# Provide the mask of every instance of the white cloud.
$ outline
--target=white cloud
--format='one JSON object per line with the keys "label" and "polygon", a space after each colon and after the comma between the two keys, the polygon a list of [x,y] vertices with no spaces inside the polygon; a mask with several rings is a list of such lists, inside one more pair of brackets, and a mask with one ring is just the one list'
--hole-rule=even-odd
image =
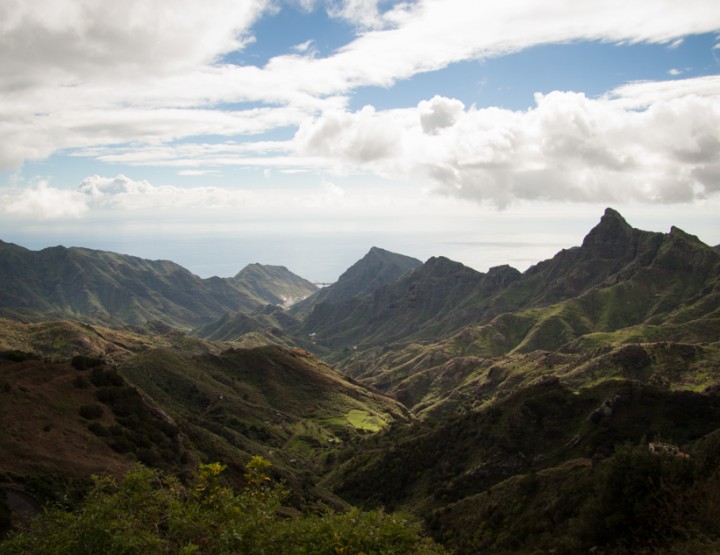
{"label": "white cloud", "polygon": [[439,130],[453,125],[464,110],[464,104],[459,100],[442,97],[436,95],[429,101],[421,101],[418,106],[420,113],[420,120],[424,132],[430,134],[436,134]]}
{"label": "white cloud", "polygon": [[457,61],[493,57],[540,44],[557,43],[575,40],[599,40],[611,42],[668,42],[689,34],[715,31],[720,28],[720,15],[703,0],[692,0],[681,5],[669,0],[649,0],[630,3],[614,0],[589,4],[563,0],[548,2],[523,1],[490,3],[473,0],[425,0],[394,12],[396,26],[391,29],[365,33],[331,57],[311,63],[304,59],[279,58],[271,68],[289,70],[302,79],[296,83],[304,90],[325,93],[344,92],[348,86],[369,85],[387,86],[417,73],[439,69]]}
{"label": "white cloud", "polygon": [[107,178],[95,175],[85,178],[79,187],[78,192],[82,194],[87,195],[94,199],[109,196],[125,194],[146,194],[152,192],[155,188],[146,181],[135,181],[121,174],[114,178]]}
{"label": "white cloud", "polygon": [[652,81],[643,81],[626,84],[611,91],[606,95],[608,99],[613,99],[613,104],[628,110],[644,109],[654,104],[685,97],[698,97],[716,101],[720,96],[720,76],[716,75],[679,80],[662,81],[658,82]]}
{"label": "white cloud", "polygon": [[[85,154],[100,146],[105,161],[133,160],[141,164],[142,151],[166,148],[166,164],[182,164],[169,158],[182,153],[182,149],[168,146],[173,140],[206,135],[238,136],[262,133],[280,127],[299,126],[298,143],[304,153],[338,154],[335,165],[374,163],[378,168],[420,139],[404,131],[409,124],[393,116],[387,128],[388,114],[347,114],[348,95],[359,86],[388,86],[421,72],[439,69],[461,60],[487,58],[542,44],[584,40],[672,43],[688,34],[720,30],[720,12],[704,0],[649,0],[584,3],[571,0],[503,2],[478,2],[474,0],[422,0],[396,3],[384,10],[386,3],[376,0],[346,0],[323,5],[364,30],[357,38],[325,58],[314,56],[311,49],[273,58],[263,67],[222,64],[222,55],[241,48],[252,38],[252,25],[259,17],[277,8],[270,0],[220,0],[192,1],[133,0],[109,4],[101,0],[5,0],[0,3],[0,85],[0,170],[19,167],[25,160],[40,160],[62,150],[82,149]],[[424,118],[427,133],[453,130],[463,117],[457,106],[431,100]],[[498,152],[511,135],[484,131],[495,136],[482,147]],[[229,155],[216,163],[264,163]],[[320,4],[309,0],[297,0],[308,10]],[[288,158],[283,157],[267,164],[289,166]],[[217,108],[232,103],[233,109]],[[334,135],[340,143],[329,142]]]}
{"label": "white cloud", "polygon": [[0,211],[8,215],[41,220],[74,219],[83,216],[88,210],[87,202],[80,193],[51,187],[46,181],[41,181],[33,187],[20,192],[14,195],[6,193],[0,195],[4,202],[0,203],[3,207]]}
{"label": "white cloud", "polygon": [[367,29],[377,29],[383,27],[383,22],[378,7],[378,0],[344,0],[337,2],[330,2],[328,5],[329,16],[346,20],[359,27]]}
{"label": "white cloud", "polygon": [[167,213],[175,213],[179,210],[199,210],[211,208],[229,208],[241,206],[249,200],[251,196],[248,192],[229,190],[217,187],[195,187],[185,188],[163,185],[154,185],[146,180],[134,180],[121,174],[113,178],[95,175],[86,177],[78,187],[77,194],[83,195],[88,208],[94,210],[104,210],[108,209],[121,211],[144,210],[155,210]]}
{"label": "white cloud", "polygon": [[353,163],[371,163],[395,155],[400,138],[400,129],[388,114],[378,114],[373,107],[367,106],[355,113],[343,112],[327,113],[320,117],[309,119],[301,124],[295,138],[296,146],[302,154],[319,155]]}
{"label": "white cloud", "polygon": [[183,172],[197,175],[208,167],[245,166],[278,170],[278,174],[326,170],[336,175],[363,172],[405,180],[413,179],[422,187],[430,183],[441,194],[504,207],[523,199],[536,200],[591,202],[647,201],[658,203],[685,202],[715,194],[720,186],[720,76],[682,80],[635,83],[621,87],[600,98],[589,98],[580,93],[558,92],[536,96],[536,106],[526,111],[466,108],[457,100],[437,96],[413,108],[379,111],[368,106],[356,112],[334,110],[302,121],[292,141],[229,142],[88,149],[85,154],[109,162],[137,165],[163,165],[183,167]]}
{"label": "white cloud", "polygon": [[310,39],[302,43],[295,45],[293,48],[294,51],[300,53],[304,53],[310,50],[314,43],[314,39]]}
{"label": "white cloud", "polygon": [[0,81],[4,90],[24,89],[40,82],[78,86],[86,85],[89,79],[110,79],[115,82],[135,79],[149,73],[168,73],[191,69],[214,60],[221,54],[241,48],[250,27],[267,6],[267,0],[207,0],[201,3],[190,0],[178,0],[170,3],[159,0],[131,0],[109,3],[102,0],[4,0],[0,5],[0,32],[3,46],[0,50]]}
{"label": "white cloud", "polygon": [[685,202],[717,193],[720,168],[720,77],[658,83],[642,83],[623,87],[604,98],[592,99],[580,93],[564,92],[536,95],[536,106],[526,111],[472,108],[464,110],[460,102],[436,97],[413,109],[379,112],[366,108],[356,113],[333,113],[303,123],[295,139],[300,151],[334,160],[347,160],[354,168],[399,177],[410,175],[431,177],[439,193],[504,206],[522,199],[561,201],[597,201],[608,202],[641,201],[662,203]]}

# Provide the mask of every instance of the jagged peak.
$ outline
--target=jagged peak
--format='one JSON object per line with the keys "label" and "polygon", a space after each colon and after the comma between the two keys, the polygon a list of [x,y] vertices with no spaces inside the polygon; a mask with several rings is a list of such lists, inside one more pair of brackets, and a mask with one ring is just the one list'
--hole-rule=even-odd
{"label": "jagged peak", "polygon": [[429,273],[435,274],[453,271],[464,270],[479,273],[459,262],[455,261],[443,256],[430,257],[419,269]]}
{"label": "jagged peak", "polygon": [[[417,260],[412,257],[394,252],[376,246],[372,246],[366,254],[361,260],[372,259],[380,257],[385,258],[398,260],[414,261]],[[422,262],[417,261],[418,264]]]}
{"label": "jagged peak", "polygon": [[444,265],[451,266],[462,265],[461,263],[452,260],[444,256],[433,256],[426,261],[425,265],[430,266],[439,266]]}
{"label": "jagged peak", "polygon": [[614,230],[621,229],[626,231],[630,231],[633,229],[619,212],[612,208],[608,207],[605,210],[600,222],[595,229],[605,230],[610,229]]}
{"label": "jagged peak", "polygon": [[606,257],[614,257],[619,255],[624,252],[634,230],[626,221],[619,212],[611,208],[606,208],[599,224],[594,227],[583,240],[583,248],[591,249],[596,252],[599,256]]}
{"label": "jagged peak", "polygon": [[678,237],[698,243],[704,244],[697,236],[690,234],[679,228],[675,226],[671,226],[670,235],[674,237]]}
{"label": "jagged peak", "polygon": [[364,256],[349,268],[338,278],[338,282],[344,281],[348,279],[355,279],[357,272],[365,271],[367,267],[380,265],[385,266],[407,266],[409,269],[422,264],[422,262],[411,257],[393,252],[374,246],[364,255]]}
{"label": "jagged peak", "polygon": [[616,210],[610,207],[607,207],[604,212],[603,218],[612,218],[617,219],[623,222],[623,223],[627,223],[621,214]]}
{"label": "jagged peak", "polygon": [[357,262],[372,260],[389,256],[392,256],[396,254],[376,246],[374,246]]}
{"label": "jagged peak", "polygon": [[489,268],[488,275],[501,274],[509,273],[514,274],[520,274],[519,270],[507,264],[503,264]]}

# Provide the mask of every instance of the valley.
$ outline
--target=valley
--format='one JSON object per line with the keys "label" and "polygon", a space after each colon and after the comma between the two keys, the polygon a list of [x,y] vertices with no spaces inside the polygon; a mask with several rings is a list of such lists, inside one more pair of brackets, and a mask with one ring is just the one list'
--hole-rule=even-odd
{"label": "valley", "polygon": [[[281,266],[249,265],[231,278],[201,279],[173,262],[144,260],[116,253],[59,247],[36,251],[0,241],[0,488],[22,492],[41,504],[77,505],[90,488],[90,474],[124,475],[140,463],[189,483],[199,465],[222,462],[228,484],[243,487],[248,461],[259,455],[271,463],[271,478],[289,490],[282,509],[297,514],[351,510],[405,512],[422,522],[424,532],[449,553],[711,553],[720,547],[720,353],[720,250],[673,226],[667,234],[634,229],[619,213],[609,207],[579,246],[570,246],[523,272],[506,265],[480,272],[441,256],[422,261],[374,247],[333,284],[320,288]],[[22,518],[0,502],[2,533],[22,525]],[[667,446],[651,453],[650,444]]]}

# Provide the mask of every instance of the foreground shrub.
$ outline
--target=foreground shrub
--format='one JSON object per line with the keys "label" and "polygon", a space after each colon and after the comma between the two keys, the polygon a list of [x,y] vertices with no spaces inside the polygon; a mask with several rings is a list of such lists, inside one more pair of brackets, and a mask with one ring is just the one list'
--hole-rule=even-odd
{"label": "foreground shrub", "polygon": [[246,487],[238,493],[226,485],[222,476],[224,466],[217,463],[202,465],[190,484],[185,487],[175,478],[142,466],[135,467],[119,482],[109,477],[94,477],[94,486],[78,510],[71,512],[51,508],[27,531],[18,533],[0,545],[0,554],[94,555],[99,554],[145,555],[174,553],[187,554],[297,554],[330,555],[373,554],[406,555],[442,553],[442,549],[421,536],[419,525],[407,517],[386,514],[381,511],[363,512],[355,509],[343,514],[334,513],[285,519],[278,516],[277,511],[285,494],[283,488],[271,484],[267,475],[269,461],[255,456],[246,466]]}

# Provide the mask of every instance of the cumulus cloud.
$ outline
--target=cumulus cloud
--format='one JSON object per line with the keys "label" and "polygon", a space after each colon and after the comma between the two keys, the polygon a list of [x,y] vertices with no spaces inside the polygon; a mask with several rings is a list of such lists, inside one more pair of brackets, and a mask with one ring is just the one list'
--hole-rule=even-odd
{"label": "cumulus cloud", "polygon": [[[378,112],[369,109],[314,118],[302,126],[295,140],[299,150],[319,156],[346,159],[375,172],[377,159],[382,156],[382,172],[430,177],[439,193],[503,207],[519,199],[606,202],[639,201],[666,203],[689,201],[717,193],[720,163],[720,76],[667,83],[641,83],[621,88],[602,98],[591,99],[581,93],[556,91],[546,95],[536,94],[536,106],[526,111],[464,108],[458,100],[436,97],[412,109]],[[369,151],[362,145],[373,145]]]}
{"label": "cumulus cloud", "polygon": [[320,117],[309,119],[301,124],[295,138],[296,148],[303,154],[315,155],[362,164],[375,162],[395,155],[401,138],[401,131],[390,115],[377,113],[373,107],[367,106],[357,112],[333,112],[324,114]]}
{"label": "cumulus cloud", "polygon": [[153,191],[154,187],[147,181],[135,181],[121,174],[114,178],[108,178],[95,175],[85,178],[78,188],[78,192],[89,196],[95,199],[108,195],[131,194],[145,194]]}
{"label": "cumulus cloud", "polygon": [[25,190],[16,195],[3,194],[4,199],[2,212],[12,216],[28,217],[43,220],[74,219],[83,216],[88,210],[86,199],[79,193],[51,187],[46,181],[41,181],[31,188]]}
{"label": "cumulus cloud", "polygon": [[185,216],[211,218],[215,215],[232,219],[246,217],[258,208],[278,212],[285,207],[291,214],[299,207],[311,208],[328,207],[343,202],[345,192],[341,187],[327,180],[321,180],[319,184],[308,191],[289,194],[283,189],[243,189],[206,186],[180,187],[154,184],[147,180],[137,180],[120,174],[114,177],[94,175],[85,177],[75,191],[53,187],[44,181],[32,190],[2,196],[8,205],[5,212],[22,217],[34,217],[40,209],[46,218],[65,218],[112,212],[116,214],[150,210],[154,213],[162,212],[180,219]]}
{"label": "cumulus cloud", "polygon": [[164,185],[154,185],[146,180],[135,180],[121,174],[114,177],[107,177],[95,175],[86,177],[77,188],[76,194],[84,197],[84,202],[89,209],[98,210],[110,209],[117,210],[141,210],[148,209],[172,212],[186,209],[197,210],[222,207],[227,208],[243,206],[250,197],[245,191],[231,190],[218,187],[194,187],[186,188]]}
{"label": "cumulus cloud", "polygon": [[[222,0],[192,1],[132,0],[110,4],[101,0],[6,0],[0,3],[0,90],[3,95],[0,116],[0,170],[17,167],[27,160],[39,160],[59,151],[103,145],[168,143],[186,137],[208,135],[249,135],[298,124],[305,119],[345,111],[349,93],[361,86],[388,86],[421,72],[436,70],[462,60],[488,58],[542,44],[582,40],[669,43],[689,34],[715,31],[720,28],[720,13],[703,0],[650,0],[580,3],[570,0],[479,3],[475,0],[424,0],[388,3],[378,0],[298,1],[309,10],[320,5],[361,28],[356,38],[326,57],[315,56],[311,49],[275,57],[262,67],[224,63],[224,55],[241,49],[251,40],[254,21],[278,8],[272,0]],[[425,115],[426,129],[437,131],[453,117],[439,103],[434,114]],[[364,150],[354,158],[378,157],[357,135]],[[233,109],[217,108],[232,103]],[[381,144],[380,153],[390,145]]]}
{"label": "cumulus cloud", "polygon": [[463,112],[465,107],[461,101],[447,98],[435,95],[430,101],[421,101],[418,106],[420,113],[420,120],[424,132],[430,134],[435,134],[441,129],[452,126]]}
{"label": "cumulus cloud", "polygon": [[0,4],[0,32],[3,46],[0,50],[0,82],[5,90],[24,89],[42,81],[73,86],[85,84],[89,78],[109,78],[116,82],[145,75],[191,69],[200,64],[211,62],[221,54],[241,48],[251,25],[269,4],[268,0],[207,0],[201,3],[190,0],[180,0],[170,3],[159,0],[132,0],[110,3],[99,0],[36,0],[30,3],[19,0],[6,0]]}

